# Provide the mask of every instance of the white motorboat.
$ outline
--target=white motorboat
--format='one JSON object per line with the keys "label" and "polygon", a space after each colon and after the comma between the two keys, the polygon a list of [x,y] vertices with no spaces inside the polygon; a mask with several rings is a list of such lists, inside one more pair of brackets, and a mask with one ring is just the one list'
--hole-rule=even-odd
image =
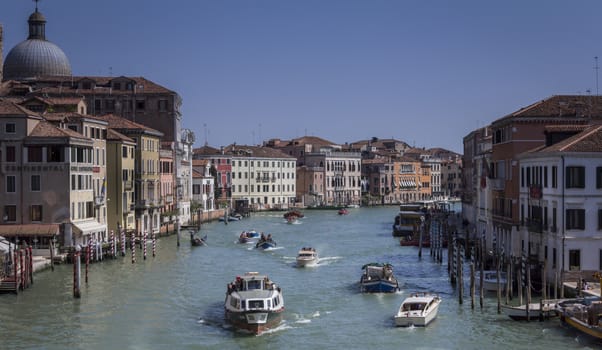
{"label": "white motorboat", "polygon": [[228,285],[224,307],[226,320],[236,327],[248,331],[259,334],[280,324],[284,308],[284,301],[281,289],[265,275],[261,275],[256,272],[247,272],[245,275],[236,277],[235,281]]}
{"label": "white motorboat", "polygon": [[300,249],[296,258],[297,265],[298,267],[302,267],[311,265],[315,265],[318,263],[319,259],[318,254],[314,248],[308,247],[302,247],[304,248]]}
{"label": "white motorboat", "polygon": [[[487,292],[497,292],[498,286],[497,271],[493,270],[484,270],[483,273],[483,290]],[[507,282],[506,277],[506,273],[500,270],[500,278],[499,280],[500,290],[503,291],[505,290]],[[480,275],[476,280],[480,281]]]}
{"label": "white motorboat", "polygon": [[406,327],[409,326],[426,326],[436,318],[441,299],[438,295],[426,292],[414,293],[409,297],[404,300],[400,306],[398,311],[394,318],[396,326]]}
{"label": "white motorboat", "polygon": [[[542,303],[532,303],[528,304],[529,309],[528,318],[530,320],[536,320],[541,317],[545,318],[549,318],[558,316],[557,304],[556,301],[542,301]],[[515,320],[527,320],[527,303],[522,305],[515,306],[509,305],[501,305],[501,311],[512,319]]]}

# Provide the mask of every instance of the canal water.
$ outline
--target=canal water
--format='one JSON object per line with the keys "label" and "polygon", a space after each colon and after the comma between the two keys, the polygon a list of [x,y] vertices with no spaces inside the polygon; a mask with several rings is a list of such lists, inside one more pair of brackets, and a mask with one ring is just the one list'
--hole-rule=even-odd
{"label": "canal water", "polygon": [[[203,224],[203,235],[207,235],[208,247],[191,247],[186,233],[182,232],[180,248],[175,236],[163,238],[157,243],[157,256],[153,259],[149,245],[147,260],[143,260],[139,249],[136,254],[137,262],[132,265],[129,250],[126,257],[90,265],[88,285],[83,284],[81,300],[72,297],[72,265],[63,265],[35,274],[33,287],[17,295],[0,295],[0,349],[356,349],[363,348],[386,349],[556,349],[600,348],[599,344],[561,326],[558,319],[541,322],[516,322],[498,313],[494,296],[487,296],[483,310],[477,305],[473,311],[466,287],[464,303],[460,306],[455,288],[449,283],[445,256],[443,265],[435,262],[426,248],[419,259],[417,247],[402,247],[390,233],[396,207],[350,209],[349,215],[339,216],[335,210],[307,210],[298,224],[287,224],[280,212],[260,213],[237,222]],[[224,322],[223,307],[227,283],[247,271],[263,272],[282,287],[286,308],[283,323],[277,328],[258,336],[238,332]],[[404,297],[415,291],[430,291],[439,293],[443,300],[437,319],[426,328],[394,328],[393,316]],[[391,262],[403,289],[399,293],[388,295],[366,295],[359,292],[360,266],[370,262]],[[270,251],[258,251],[251,245],[237,244],[240,231],[251,229],[271,234],[279,247]],[[314,246],[320,254],[320,263],[315,267],[295,268],[295,255],[303,246]]]}

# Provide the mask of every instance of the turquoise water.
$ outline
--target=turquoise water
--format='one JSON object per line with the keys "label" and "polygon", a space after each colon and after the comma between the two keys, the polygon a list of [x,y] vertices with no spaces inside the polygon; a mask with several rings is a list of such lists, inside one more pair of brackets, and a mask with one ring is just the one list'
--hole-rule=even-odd
{"label": "turquoise water", "polygon": [[[456,291],[447,278],[446,256],[442,265],[435,262],[426,248],[420,260],[416,247],[401,247],[391,234],[391,226],[397,207],[350,209],[349,215],[339,216],[335,210],[304,210],[305,217],[296,224],[287,224],[280,212],[256,214],[239,222],[203,224],[203,235],[207,233],[209,246],[191,247],[186,233],[182,232],[180,248],[174,235],[158,241],[156,258],[152,258],[149,247],[147,260],[142,260],[138,250],[136,264],[132,264],[129,251],[127,257],[95,264],[90,267],[89,284],[83,286],[81,299],[72,298],[72,265],[65,265],[36,274],[33,287],[18,295],[0,295],[0,349],[319,349],[353,349],[366,348],[389,349],[535,349],[600,348],[597,344],[561,326],[558,320],[522,323],[497,314],[497,301],[491,297],[486,298],[484,308],[471,309],[467,287],[463,304],[459,304]],[[224,322],[223,305],[227,284],[237,275],[248,271],[265,273],[283,288],[285,303],[284,322],[277,328],[258,336],[237,332]],[[438,292],[443,299],[438,318],[426,328],[394,328],[393,316],[404,297],[414,291]],[[358,292],[362,265],[370,262],[391,262],[402,289],[399,293],[387,295],[365,295]],[[244,245],[236,243],[240,232],[249,228],[272,234],[279,247],[269,251],[256,250],[252,244]],[[295,268],[295,255],[303,246],[314,246],[320,254],[320,262],[316,267]]]}

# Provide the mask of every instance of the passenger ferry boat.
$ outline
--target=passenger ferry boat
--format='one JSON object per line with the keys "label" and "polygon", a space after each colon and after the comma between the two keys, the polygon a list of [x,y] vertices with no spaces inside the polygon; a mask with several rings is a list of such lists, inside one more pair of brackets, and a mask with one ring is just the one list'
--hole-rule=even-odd
{"label": "passenger ferry boat", "polygon": [[261,275],[257,272],[248,272],[241,276],[237,276],[233,282],[228,284],[225,302],[224,306],[225,310],[225,319],[236,328],[248,331],[258,335],[269,329],[279,325],[282,320],[284,308],[284,301],[281,288],[269,279],[267,275]]}

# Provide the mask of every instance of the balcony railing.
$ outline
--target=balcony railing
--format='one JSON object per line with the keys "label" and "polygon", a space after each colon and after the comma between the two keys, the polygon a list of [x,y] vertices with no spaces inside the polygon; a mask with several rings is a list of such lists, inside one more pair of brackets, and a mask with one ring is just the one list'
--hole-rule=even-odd
{"label": "balcony railing", "polygon": [[165,203],[173,203],[173,195],[165,195],[164,198],[165,199]]}
{"label": "balcony railing", "polygon": [[129,180],[125,180],[127,181],[123,181],[124,190],[132,190],[133,188],[133,181]]}
{"label": "balcony railing", "polygon": [[138,200],[136,203],[136,208],[141,209],[145,209],[149,207],[150,205],[149,201],[147,200]]}
{"label": "balcony railing", "polygon": [[100,206],[104,204],[105,200],[104,196],[95,196],[94,198],[94,202],[95,206]]}

